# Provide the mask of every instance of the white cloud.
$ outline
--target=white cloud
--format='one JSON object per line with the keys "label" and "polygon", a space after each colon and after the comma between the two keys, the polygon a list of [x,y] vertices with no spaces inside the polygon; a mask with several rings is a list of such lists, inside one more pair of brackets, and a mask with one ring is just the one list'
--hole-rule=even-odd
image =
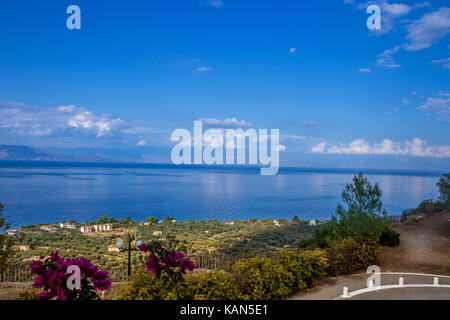
{"label": "white cloud", "polygon": [[450,157],[450,145],[439,146],[433,145],[428,145],[427,141],[420,138],[415,138],[411,140],[403,142],[395,142],[389,139],[385,139],[380,143],[371,144],[363,139],[358,139],[353,141],[349,144],[332,145],[327,148],[324,142],[318,144],[312,147],[311,151],[314,153],[339,154],[370,155],[401,155],[423,157],[434,157],[439,158],[446,157]]}
{"label": "white cloud", "polygon": [[129,138],[138,139],[143,140],[151,132],[151,128],[147,128],[133,125],[124,121],[119,118],[111,116],[107,114],[97,114],[85,108],[80,108],[73,105],[64,105],[54,108],[31,106],[21,103],[0,101],[0,137],[13,141],[23,141],[18,138],[29,139],[36,137],[54,138],[59,143],[63,143],[64,139],[71,139],[72,142],[83,143],[101,138],[111,137],[124,138],[124,141]]}
{"label": "white cloud", "polygon": [[285,145],[279,144],[278,147],[278,151],[285,151],[286,150],[286,146]]}
{"label": "white cloud", "polygon": [[290,48],[289,52],[292,54],[296,52],[296,48]]}
{"label": "white cloud", "polygon": [[113,119],[105,115],[97,116],[90,111],[82,109],[78,110],[75,109],[72,111],[73,115],[67,120],[67,124],[71,127],[77,128],[92,129],[97,132],[97,137],[99,137],[109,133],[112,129],[118,127],[124,122],[119,118]]}
{"label": "white cloud", "polygon": [[205,3],[206,5],[211,6],[218,8],[222,7],[223,3],[223,1],[221,0],[206,0]]}
{"label": "white cloud", "polygon": [[280,140],[285,141],[303,141],[307,139],[308,138],[307,136],[289,135],[280,135]]}
{"label": "white cloud", "polygon": [[430,113],[435,114],[439,116],[438,119],[441,120],[446,121],[450,121],[450,98],[444,99],[446,98],[437,98],[429,97],[426,103],[422,105],[417,108],[419,110],[426,111]]}
{"label": "white cloud", "polygon": [[75,111],[76,107],[73,105],[62,106],[64,105],[57,107],[57,112],[71,112]]}
{"label": "white cloud", "polygon": [[218,126],[229,127],[249,127],[253,125],[249,123],[244,120],[240,120],[240,121],[235,118],[227,118],[223,120],[219,119],[211,118],[201,118],[197,120],[202,122],[208,125]]}
{"label": "white cloud", "polygon": [[384,2],[383,2],[381,6],[382,10],[391,15],[395,17],[397,17],[408,14],[413,8],[414,7],[408,6],[410,5],[396,3],[390,4],[386,1]]}
{"label": "white cloud", "polygon": [[194,75],[200,75],[198,74],[202,73],[214,70],[214,68],[210,67],[202,66],[204,67],[199,67],[195,69],[194,70]]}
{"label": "white cloud", "polygon": [[410,102],[405,98],[400,102],[403,104],[409,104]]}
{"label": "white cloud", "polygon": [[401,46],[397,46],[393,48],[385,50],[384,52],[376,56],[377,57],[376,64],[382,66],[389,68],[397,68],[401,66],[395,61],[393,57],[394,53],[398,52],[401,48]]}
{"label": "white cloud", "polygon": [[[397,68],[401,66],[395,60],[394,55],[401,50],[417,51],[430,47],[435,42],[450,33],[450,8],[443,7],[433,12],[424,14],[420,19],[410,22],[406,27],[407,33],[406,38],[404,43],[393,48],[385,50],[384,52],[376,56],[377,57],[376,64],[382,66],[389,68]],[[384,1],[385,10],[387,9],[390,15],[393,16],[399,15],[403,13],[408,12],[413,8],[429,6],[430,4],[426,2],[410,7],[409,11],[408,8],[403,5],[396,4],[395,6]],[[387,24],[389,30],[389,19],[383,18],[385,25]],[[450,67],[446,64],[442,64],[444,68]]]}
{"label": "white cloud", "polygon": [[372,71],[368,68],[360,68],[358,71],[361,73],[369,73]]}
{"label": "white cloud", "polygon": [[325,144],[326,143],[322,142],[318,144],[314,146],[313,146],[311,151],[314,153],[324,153],[325,151]]}
{"label": "white cloud", "polygon": [[450,58],[445,58],[447,59],[436,60],[430,61],[430,63],[437,64],[441,65],[443,68],[448,69],[450,70]]}
{"label": "white cloud", "polygon": [[443,7],[436,11],[423,15],[421,19],[413,22],[407,26],[408,33],[406,37],[408,41],[406,48],[408,50],[415,51],[430,47],[433,42],[446,36],[450,31],[450,8]]}
{"label": "white cloud", "polygon": [[352,0],[344,0],[344,4],[349,4],[355,6],[360,10],[366,10],[368,6],[374,4],[379,6],[381,10],[381,29],[377,29],[371,30],[371,34],[378,35],[382,35],[387,33],[392,30],[395,26],[398,18],[406,15],[410,13],[413,9],[425,7],[430,6],[430,3],[428,2],[419,3],[414,5],[409,5],[401,3],[390,3],[386,0],[381,0],[361,1],[358,3]]}
{"label": "white cloud", "polygon": [[139,146],[144,146],[148,143],[147,142],[144,138],[144,140],[140,140],[137,144]]}

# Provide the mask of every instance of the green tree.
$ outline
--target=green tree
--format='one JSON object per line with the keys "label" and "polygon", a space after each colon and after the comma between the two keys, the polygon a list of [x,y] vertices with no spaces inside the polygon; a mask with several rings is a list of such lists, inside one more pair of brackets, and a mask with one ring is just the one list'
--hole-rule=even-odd
{"label": "green tree", "polygon": [[9,224],[5,224],[5,220],[2,216],[2,212],[4,207],[0,202],[0,272],[3,282],[3,275],[9,267],[9,264],[15,252],[13,249],[13,245],[16,243],[15,239],[6,234],[6,230],[10,228]]}
{"label": "green tree", "polygon": [[146,220],[146,222],[148,222],[153,225],[154,224],[155,224],[159,221],[158,218],[157,218],[153,216],[149,216]]}
{"label": "green tree", "polygon": [[322,246],[329,246],[332,241],[342,238],[351,237],[367,236],[372,233],[378,237],[388,228],[390,222],[381,200],[382,192],[377,183],[372,186],[368,181],[361,172],[354,176],[352,183],[346,185],[342,193],[342,199],[346,206],[339,204],[334,215],[321,231],[318,231],[316,237]]}
{"label": "green tree", "polygon": [[99,220],[96,222],[99,224],[103,224],[107,223],[107,217],[105,216],[101,216]]}
{"label": "green tree", "polygon": [[133,222],[130,216],[127,216],[125,219],[125,223],[129,223]]}
{"label": "green tree", "polygon": [[171,222],[174,218],[169,216],[165,216],[167,217],[164,217],[162,221],[165,222]]}
{"label": "green tree", "polygon": [[294,216],[292,221],[296,223],[300,223],[300,220],[298,216],[296,215]]}
{"label": "green tree", "polygon": [[440,195],[439,200],[444,203],[446,209],[450,209],[450,173],[447,173],[442,176],[439,180],[437,184],[439,188]]}

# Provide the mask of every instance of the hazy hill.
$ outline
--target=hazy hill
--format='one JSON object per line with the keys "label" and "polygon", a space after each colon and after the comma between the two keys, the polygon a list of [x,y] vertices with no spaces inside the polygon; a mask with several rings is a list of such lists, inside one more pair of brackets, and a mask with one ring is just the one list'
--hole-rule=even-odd
{"label": "hazy hill", "polygon": [[88,161],[97,160],[87,156],[75,156],[55,153],[50,151],[39,149],[29,147],[21,145],[0,145],[0,160],[25,160],[29,161],[33,160],[37,161],[41,160],[42,161]]}

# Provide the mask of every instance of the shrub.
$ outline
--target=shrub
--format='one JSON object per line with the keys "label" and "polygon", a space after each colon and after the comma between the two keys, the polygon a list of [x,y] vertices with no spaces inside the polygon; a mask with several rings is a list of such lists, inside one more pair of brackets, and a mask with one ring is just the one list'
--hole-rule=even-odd
{"label": "shrub", "polygon": [[435,204],[432,199],[428,199],[430,200],[423,200],[419,205],[417,208],[418,212],[421,213],[426,213],[430,214],[435,212]]}
{"label": "shrub", "polygon": [[294,277],[294,281],[291,286],[293,291],[302,290],[315,285],[318,281],[326,276],[326,271],[328,266],[328,262],[324,251],[320,249],[310,250],[303,250],[293,251],[286,249],[279,252],[280,263],[287,272],[291,273]]}
{"label": "shrub", "polygon": [[36,300],[37,298],[38,290],[34,288],[30,289],[28,289],[21,291],[16,299],[17,300]]}
{"label": "shrub", "polygon": [[185,298],[189,297],[195,300],[235,300],[240,299],[241,294],[237,285],[233,277],[227,274],[223,271],[213,271],[204,274],[190,275],[186,276],[186,290],[187,290]]}
{"label": "shrub", "polygon": [[305,248],[310,246],[318,242],[317,241],[314,237],[309,237],[311,238],[306,238],[299,241],[297,245],[298,248]]}
{"label": "shrub", "polygon": [[333,242],[327,250],[327,255],[329,266],[327,272],[331,275],[337,276],[335,275],[349,274],[355,271],[355,263],[356,259],[355,250],[357,244],[355,240],[351,238],[346,238]]}
{"label": "shrub", "polygon": [[292,284],[294,281],[294,277],[292,273],[288,272],[278,263],[273,259],[260,256],[258,256],[251,258],[238,260],[233,267],[243,299],[262,300],[280,299],[285,298],[292,293]]}
{"label": "shrub", "polygon": [[373,265],[377,265],[379,262],[379,257],[381,252],[381,248],[379,244],[379,239],[376,235],[372,235],[368,237],[364,237],[356,238],[355,257],[355,271],[366,270],[368,266]]}
{"label": "shrub", "polygon": [[381,234],[380,239],[380,245],[385,246],[393,247],[399,245],[400,241],[400,235],[395,231],[390,228],[388,228]]}
{"label": "shrub", "polygon": [[118,300],[172,300],[175,296],[174,294],[168,291],[162,283],[161,279],[154,277],[152,273],[149,272],[143,267],[136,271],[136,272],[129,281],[128,280],[124,286],[118,288],[119,296]]}
{"label": "shrub", "polygon": [[439,189],[440,195],[439,199],[442,204],[443,209],[450,209],[450,173],[446,174],[442,175],[440,179],[437,184],[437,185]]}
{"label": "shrub", "polygon": [[2,217],[2,211],[4,207],[0,202],[0,249],[1,247],[0,254],[0,270],[1,280],[3,279],[3,275],[9,267],[12,258],[17,252],[12,248],[16,243],[16,239],[7,235],[6,231],[10,226],[5,223],[5,218]]}
{"label": "shrub", "polygon": [[349,274],[357,271],[364,270],[371,265],[378,264],[381,249],[379,243],[379,239],[373,235],[368,237],[348,238],[333,242],[331,246],[327,250],[327,256],[329,264],[328,273],[331,275],[336,275]]}
{"label": "shrub", "polygon": [[435,201],[434,203],[435,207],[435,211],[433,212],[437,213],[445,210],[450,209],[450,204],[442,201]]}

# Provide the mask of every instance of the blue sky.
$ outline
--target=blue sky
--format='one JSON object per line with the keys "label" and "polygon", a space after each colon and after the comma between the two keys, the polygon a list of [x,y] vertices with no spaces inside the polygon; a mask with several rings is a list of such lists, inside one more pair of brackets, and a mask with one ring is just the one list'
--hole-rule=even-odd
{"label": "blue sky", "polygon": [[[301,1],[193,0],[171,1],[17,1],[3,0],[0,5],[0,144],[21,144],[66,153],[82,153],[129,161],[170,162],[171,132],[178,127],[192,130],[194,120],[207,118],[211,126],[280,129],[280,143],[286,147],[280,156],[281,165],[339,167],[428,169],[447,170],[450,163],[450,7],[448,1]],[[366,26],[368,4],[378,4],[381,9],[381,31],[371,31]],[[73,3],[81,8],[81,30],[68,30],[66,8]]]}

